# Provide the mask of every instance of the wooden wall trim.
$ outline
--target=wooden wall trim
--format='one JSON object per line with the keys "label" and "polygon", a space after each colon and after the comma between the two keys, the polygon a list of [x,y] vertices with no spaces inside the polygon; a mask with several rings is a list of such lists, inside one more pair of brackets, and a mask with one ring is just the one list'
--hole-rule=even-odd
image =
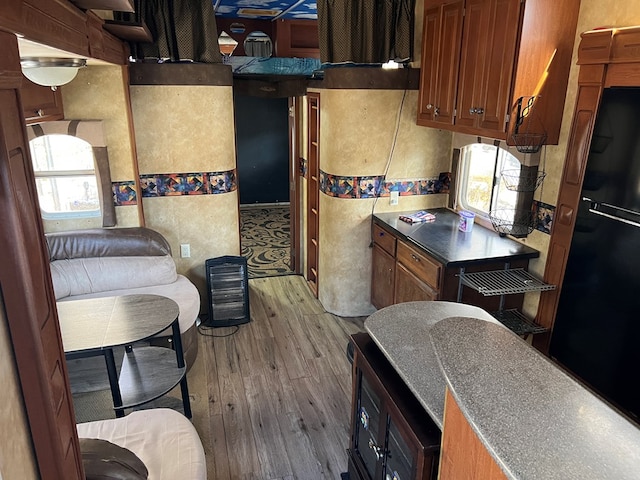
{"label": "wooden wall trim", "polygon": [[604,87],[617,86],[640,86],[640,50],[637,46],[640,42],[640,27],[629,28],[583,32],[578,52],[578,64],[581,65],[578,78],[578,92],[568,144],[568,148],[561,180],[554,224],[549,245],[549,253],[545,268],[544,281],[558,286],[556,290],[542,293],[536,318],[537,323],[548,328],[550,332],[534,337],[533,345],[547,355],[555,321],[572,240],[593,130]]}
{"label": "wooden wall trim", "polygon": [[231,66],[222,64],[188,63],[132,63],[130,66],[130,85],[142,86],[161,85],[183,85],[206,86],[233,86],[233,78]]}
{"label": "wooden wall trim", "polygon": [[420,79],[420,69],[409,68],[397,69],[384,69],[376,67],[337,67],[325,69],[323,80],[310,80],[308,85],[310,88],[329,89],[379,89],[418,90]]}
{"label": "wooden wall trim", "polygon": [[[61,337],[42,224],[18,87],[8,82],[0,82],[0,188],[3,193],[0,211],[0,249],[6,253],[0,273],[0,288],[13,347],[36,458],[42,480],[79,480],[84,478],[78,439],[75,427],[75,419]],[[0,79],[6,76],[12,78],[21,73],[16,36],[11,33],[0,32],[0,43],[4,48],[4,55],[0,56]]]}

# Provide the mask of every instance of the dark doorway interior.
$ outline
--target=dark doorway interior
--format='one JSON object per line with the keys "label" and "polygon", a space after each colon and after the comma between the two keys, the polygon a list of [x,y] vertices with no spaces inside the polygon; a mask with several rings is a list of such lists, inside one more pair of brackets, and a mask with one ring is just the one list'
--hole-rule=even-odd
{"label": "dark doorway interior", "polygon": [[236,94],[234,98],[235,109],[237,162],[240,197],[240,205],[289,202],[289,148],[288,125],[288,98],[264,98],[247,96]]}

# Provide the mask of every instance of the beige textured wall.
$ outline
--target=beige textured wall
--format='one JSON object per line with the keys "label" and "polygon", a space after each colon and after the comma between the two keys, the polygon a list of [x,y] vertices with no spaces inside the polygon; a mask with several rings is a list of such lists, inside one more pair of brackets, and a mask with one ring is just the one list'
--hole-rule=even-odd
{"label": "beige textured wall", "polygon": [[[211,172],[233,170],[236,165],[232,87],[192,86],[132,86],[131,91],[132,105],[140,174]],[[240,255],[238,196],[236,192],[212,195],[169,196],[143,199],[146,225],[164,235],[170,243],[178,272],[187,276],[199,289],[202,299],[206,300],[206,284],[204,274],[204,264],[206,259],[224,255]],[[180,244],[190,244],[191,258],[180,258]]]}
{"label": "beige textured wall", "polygon": [[[567,151],[567,144],[574,111],[577,93],[577,82],[579,69],[577,65],[577,50],[580,40],[580,33],[599,27],[624,27],[636,25],[640,25],[640,4],[636,1],[604,2],[596,0],[582,0],[580,10],[568,89],[565,105],[559,145],[546,147],[546,166],[547,176],[543,185],[542,194],[542,201],[553,205],[557,204],[558,191]],[[550,236],[535,230],[524,242],[541,252],[540,258],[530,262],[530,270],[540,276],[544,273],[550,240]],[[536,316],[539,299],[539,294],[526,295],[524,310],[527,315]],[[540,200],[540,190],[534,197]]]}
{"label": "beige textured wall", "polygon": [[[433,195],[401,197],[398,206],[389,206],[389,198],[371,199],[341,199],[320,194],[319,276],[319,299],[327,311],[344,316],[368,315],[374,310],[370,302],[371,254],[370,248],[371,212],[411,210],[446,206],[448,195]],[[320,169],[330,174],[347,176],[366,175],[380,175],[384,173],[390,156],[398,117],[404,92],[396,90],[324,90],[320,91]],[[418,91],[407,91],[400,115],[400,123],[394,152],[389,165],[387,179],[406,179],[430,178],[450,169],[451,133],[416,126]]]}
{"label": "beige textured wall", "polygon": [[[129,133],[128,94],[126,88],[126,74],[125,67],[110,65],[98,66],[92,65],[79,70],[77,77],[69,84],[61,87],[65,119],[71,120],[82,119],[80,120],[97,119],[102,120],[108,149],[110,169],[112,181],[136,180],[134,173],[134,155]],[[75,220],[44,220],[45,232],[63,231],[77,229],[98,228],[102,226],[101,217]],[[116,208],[118,227],[139,226],[137,206],[122,206]]]}
{"label": "beige textured wall", "polygon": [[16,479],[25,480],[37,480],[39,477],[32,447],[29,427],[24,409],[22,395],[13,354],[13,350],[4,313],[4,306],[0,297],[0,384],[2,388],[0,399],[2,406],[0,410],[0,475],[6,480]]}

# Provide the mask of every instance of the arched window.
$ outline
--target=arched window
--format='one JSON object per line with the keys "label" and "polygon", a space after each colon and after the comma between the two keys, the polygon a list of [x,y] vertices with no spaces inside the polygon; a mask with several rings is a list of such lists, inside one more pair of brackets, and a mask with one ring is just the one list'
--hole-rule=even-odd
{"label": "arched window", "polygon": [[102,227],[116,226],[116,218],[108,155],[101,120],[72,120],[66,121],[43,122],[39,124],[29,125],[27,129],[40,206],[43,218],[47,220],[102,217]]}
{"label": "arched window", "polygon": [[544,178],[544,172],[538,172],[538,167],[541,157],[540,152],[526,153],[501,148],[499,141],[495,140],[485,143],[478,139],[469,139],[461,136],[453,142],[459,146],[455,148],[459,153],[457,164],[456,191],[456,208],[473,211],[481,223],[494,229],[502,235],[509,235],[519,238],[525,237],[535,228],[536,216],[534,212],[534,193]]}
{"label": "arched window", "polygon": [[483,217],[488,217],[490,212],[500,209],[505,210],[515,210],[518,205],[518,192],[509,190],[500,184],[502,170],[519,170],[521,166],[519,160],[506,150],[492,144],[474,143],[462,147],[460,153],[459,180],[459,187],[457,191],[457,203],[463,209],[471,211]]}
{"label": "arched window", "polygon": [[57,134],[35,137],[29,142],[31,151],[38,195],[42,215],[44,219],[95,217],[101,215],[99,194],[92,147],[88,142],[73,136]]}

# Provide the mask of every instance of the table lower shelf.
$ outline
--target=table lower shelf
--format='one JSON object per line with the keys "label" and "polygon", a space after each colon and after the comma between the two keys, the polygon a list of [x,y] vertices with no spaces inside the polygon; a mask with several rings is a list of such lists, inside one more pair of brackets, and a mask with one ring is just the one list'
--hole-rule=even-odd
{"label": "table lower shelf", "polygon": [[186,374],[186,367],[177,367],[176,351],[165,347],[137,346],[130,351],[125,351],[124,357],[119,377],[119,384],[123,405],[114,407],[116,409],[123,409],[135,407],[159,398],[167,393],[177,386]]}

